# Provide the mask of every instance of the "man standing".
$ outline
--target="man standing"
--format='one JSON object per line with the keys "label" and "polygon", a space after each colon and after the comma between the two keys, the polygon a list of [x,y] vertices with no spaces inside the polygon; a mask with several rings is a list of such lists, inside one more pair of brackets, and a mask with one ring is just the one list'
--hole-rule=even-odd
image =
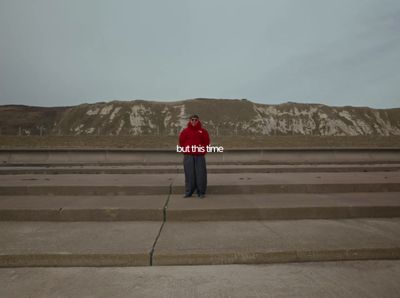
{"label": "man standing", "polygon": [[207,175],[205,155],[207,150],[206,148],[210,143],[210,139],[207,130],[203,128],[197,115],[192,115],[186,128],[180,133],[179,140],[179,146],[187,149],[185,152],[183,161],[185,176],[185,198],[191,197],[195,190],[197,190],[198,197],[202,199],[205,195],[207,186]]}

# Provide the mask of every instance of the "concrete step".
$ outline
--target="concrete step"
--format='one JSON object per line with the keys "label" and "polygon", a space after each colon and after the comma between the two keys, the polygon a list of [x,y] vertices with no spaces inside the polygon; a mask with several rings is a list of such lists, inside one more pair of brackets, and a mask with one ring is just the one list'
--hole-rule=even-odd
{"label": "concrete step", "polygon": [[400,261],[392,260],[367,261],[328,262],[254,265],[196,266],[173,266],[114,268],[4,268],[0,269],[0,297],[48,297],[71,298],[92,297],[105,298],[148,297],[192,298],[205,297],[215,298],[228,297],[234,298],[253,297],[295,297],[299,298],[346,297],[359,298],[374,297],[397,298],[400,292]]}
{"label": "concrete step", "polygon": [[[208,194],[231,194],[266,193],[324,193],[347,192],[377,192],[400,191],[400,172],[368,172],[346,173],[265,173],[221,174],[208,174]],[[2,175],[0,182],[0,195],[145,195],[170,194],[182,194],[184,190],[184,177],[180,174],[160,174],[156,175],[148,174],[84,174],[80,175],[68,174],[53,175],[31,174],[29,175]]]}
{"label": "concrete step", "polygon": [[183,199],[181,195],[172,195],[169,199],[166,212],[166,221],[226,221],[259,220],[314,219],[347,218],[355,218],[400,217],[400,192],[386,192],[384,193],[347,193],[305,194],[281,194],[277,193],[269,194],[249,194],[227,195],[209,195],[204,199],[199,199],[195,197]]}
{"label": "concrete step", "polygon": [[[207,161],[210,163],[230,163],[279,164],[283,163],[290,164],[296,164],[312,163],[316,164],[327,163],[389,163],[393,162],[400,163],[400,148],[339,148],[331,147],[315,148],[268,148],[234,149],[225,148],[224,153],[215,153],[207,154]],[[176,152],[176,148],[164,149],[151,149],[147,148],[139,149],[113,149],[109,148],[95,149],[71,149],[30,149],[0,149],[0,163],[5,164],[89,164],[148,164],[173,163],[178,164],[182,162],[182,154]]]}
{"label": "concrete step", "polygon": [[[149,174],[172,173],[183,173],[183,167],[180,165],[129,165],[109,166],[105,165],[101,166],[89,166],[85,165],[75,166],[58,166],[49,165],[45,166],[0,166],[0,175],[25,174]],[[303,165],[208,165],[207,169],[208,173],[279,173],[302,172],[373,172],[396,171],[400,171],[400,164],[356,164],[342,165],[338,164],[326,165],[315,165],[305,164]]]}
{"label": "concrete step", "polygon": [[210,195],[201,200],[194,197],[186,200],[179,195],[95,196],[0,196],[0,221],[149,221],[163,221],[165,215],[166,221],[232,221],[255,220],[304,219],[355,218],[400,217],[400,192],[386,192],[382,193],[343,193],[321,194],[249,194],[227,195]]}
{"label": "concrete step", "polygon": [[155,247],[152,265],[205,265],[228,264],[252,264],[321,261],[356,260],[375,259],[400,259],[400,218],[392,219],[364,219],[273,221],[251,221],[239,222],[235,221],[213,222],[166,222]]}
{"label": "concrete step", "polygon": [[71,195],[82,196],[91,195],[95,196],[114,195],[168,195],[172,184],[177,174],[161,174],[157,175],[149,174],[115,174],[84,174],[80,175],[70,174],[51,175],[33,174],[27,175],[2,175],[0,182],[0,195]]}
{"label": "concrete step", "polygon": [[168,195],[138,195],[136,196],[0,196],[0,220],[3,221],[163,221],[164,217],[164,207],[167,202]]}
{"label": "concrete step", "polygon": [[163,222],[145,221],[143,222],[75,222],[71,223],[49,222],[0,222],[0,267],[22,267],[49,266],[54,267],[61,266],[65,267],[80,266],[150,266],[150,256],[156,238]]}
{"label": "concrete step", "polygon": [[[325,193],[348,192],[375,192],[400,191],[400,172],[371,172],[369,173],[361,172],[355,173],[256,173],[226,174],[222,175],[216,174],[212,174],[208,175],[208,183],[207,194],[241,194],[264,193]],[[184,192],[184,179],[183,175],[178,175],[172,186],[172,194],[180,194]]]}
{"label": "concrete step", "polygon": [[109,266],[185,265],[252,264],[377,259],[400,259],[400,217],[391,219],[375,219],[258,221],[190,222],[167,222],[163,225],[159,222],[75,222],[71,223],[49,222],[0,222],[0,267],[60,267]]}

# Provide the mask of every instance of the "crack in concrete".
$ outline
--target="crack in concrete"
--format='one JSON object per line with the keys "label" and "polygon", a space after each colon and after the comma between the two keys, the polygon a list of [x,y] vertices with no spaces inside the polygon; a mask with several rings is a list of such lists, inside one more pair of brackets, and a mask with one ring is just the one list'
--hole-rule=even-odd
{"label": "crack in concrete", "polygon": [[152,246],[152,248],[150,252],[150,266],[153,266],[153,257],[155,249],[155,247],[161,234],[161,233],[166,222],[166,215],[169,202],[170,198],[172,194],[172,188],[174,183],[177,176],[177,174],[174,179],[172,181],[169,186],[169,192],[165,203],[163,207],[163,221],[158,233]]}
{"label": "crack in concrete", "polygon": [[160,236],[165,223],[165,220],[163,220],[163,222],[161,226],[154,242],[152,248],[150,252],[150,266],[153,266],[153,257],[155,249],[155,247]]}

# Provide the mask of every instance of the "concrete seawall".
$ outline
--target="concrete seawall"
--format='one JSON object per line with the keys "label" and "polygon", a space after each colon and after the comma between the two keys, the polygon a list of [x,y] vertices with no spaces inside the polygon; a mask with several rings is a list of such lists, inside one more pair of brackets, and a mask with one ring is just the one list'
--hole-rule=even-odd
{"label": "concrete seawall", "polygon": [[[400,148],[298,148],[294,149],[282,148],[260,148],[258,149],[228,149],[221,153],[211,153],[207,154],[207,159],[208,163],[241,164],[302,164],[306,163],[313,164],[328,164],[333,163],[337,164],[368,163],[391,163],[400,162]],[[157,149],[0,149],[0,161],[1,165],[22,164],[129,164],[175,164],[180,163],[182,159],[182,155],[173,150]]]}
{"label": "concrete seawall", "polygon": [[65,150],[1,150],[0,189],[0,267],[99,267],[189,265],[249,264],[400,259],[400,151],[396,149],[268,149],[228,150],[222,154],[208,154],[209,167],[207,196],[201,200],[195,196],[183,199],[184,184],[180,154],[166,150]]}

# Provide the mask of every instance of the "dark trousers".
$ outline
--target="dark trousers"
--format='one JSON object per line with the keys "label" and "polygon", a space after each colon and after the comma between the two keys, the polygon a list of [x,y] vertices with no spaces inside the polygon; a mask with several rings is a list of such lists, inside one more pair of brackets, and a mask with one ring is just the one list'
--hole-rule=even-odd
{"label": "dark trousers", "polygon": [[207,183],[207,178],[206,161],[204,155],[194,155],[184,154],[184,161],[183,159],[185,178],[185,194],[189,195],[193,194],[196,189],[198,195],[203,195],[206,193]]}

